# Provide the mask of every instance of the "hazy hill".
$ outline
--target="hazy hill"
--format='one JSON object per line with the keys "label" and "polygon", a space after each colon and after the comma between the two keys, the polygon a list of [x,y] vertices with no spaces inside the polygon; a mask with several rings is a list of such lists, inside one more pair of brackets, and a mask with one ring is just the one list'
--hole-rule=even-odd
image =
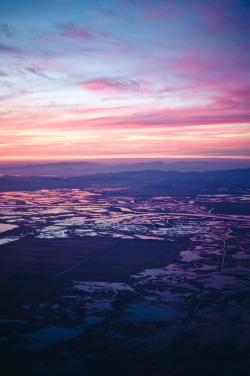
{"label": "hazy hill", "polygon": [[103,173],[113,173],[127,171],[160,170],[161,171],[177,171],[181,172],[198,171],[196,172],[219,170],[250,168],[250,162],[242,161],[213,162],[205,161],[195,161],[189,162],[181,161],[173,163],[168,163],[157,161],[159,162],[152,162],[128,164],[110,165],[106,165],[98,163],[86,162],[66,162],[29,165],[3,167],[5,166],[0,166],[0,174],[5,175],[32,176],[48,176],[69,177]]}

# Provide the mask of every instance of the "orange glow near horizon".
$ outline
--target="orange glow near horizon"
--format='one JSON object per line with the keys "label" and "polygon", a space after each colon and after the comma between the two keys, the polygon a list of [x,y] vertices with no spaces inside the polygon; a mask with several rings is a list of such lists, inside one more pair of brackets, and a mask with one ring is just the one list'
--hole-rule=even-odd
{"label": "orange glow near horizon", "polygon": [[[92,1],[91,6],[85,1],[63,2],[59,1],[23,2],[17,10],[11,0],[0,3],[6,18],[0,26],[0,52],[2,57],[0,68],[1,91],[0,96],[0,162],[25,160],[56,161],[116,159],[206,159],[217,158],[250,159],[250,131],[249,114],[250,92],[248,84],[249,76],[249,56],[248,41],[242,21],[246,14],[237,2],[224,3],[213,0],[203,2],[191,1],[192,6],[183,0],[174,8],[170,1],[159,0],[154,5],[152,14],[152,0],[133,2],[106,2]],[[49,17],[41,16],[47,12],[44,3],[48,3]]]}

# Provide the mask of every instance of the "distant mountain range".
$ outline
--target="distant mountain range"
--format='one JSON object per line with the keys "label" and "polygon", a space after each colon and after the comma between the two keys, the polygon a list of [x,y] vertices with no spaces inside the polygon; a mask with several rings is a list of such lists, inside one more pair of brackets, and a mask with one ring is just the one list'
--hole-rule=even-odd
{"label": "distant mountain range", "polygon": [[233,169],[235,170],[198,172],[183,172],[154,170],[132,171],[127,171],[115,173],[107,173],[87,175],[78,177],[69,177],[65,178],[59,177],[48,177],[36,176],[30,177],[6,176],[0,177],[0,191],[15,191],[26,190],[28,191],[40,189],[56,189],[77,188],[81,189],[96,188],[127,188],[135,190],[140,190],[147,194],[150,190],[174,193],[178,192],[185,194],[192,192],[202,191],[207,193],[216,191],[225,192],[229,191],[234,192],[241,190],[250,190],[250,169]]}
{"label": "distant mountain range", "polygon": [[152,162],[128,164],[110,165],[88,162],[65,162],[55,163],[39,164],[11,166],[9,167],[0,166],[0,175],[33,176],[39,176],[72,177],[81,176],[104,173],[114,173],[128,171],[140,171],[149,170],[170,171],[187,172],[194,171],[198,172],[220,170],[242,169],[250,167],[250,162],[240,161],[212,162],[208,161],[181,161],[173,163],[168,163],[157,161],[159,162]]}

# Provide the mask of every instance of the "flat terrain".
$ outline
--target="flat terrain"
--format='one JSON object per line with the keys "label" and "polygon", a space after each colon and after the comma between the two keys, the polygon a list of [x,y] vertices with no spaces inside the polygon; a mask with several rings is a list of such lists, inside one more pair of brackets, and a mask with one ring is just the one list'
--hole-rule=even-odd
{"label": "flat terrain", "polygon": [[250,302],[249,298],[250,248],[250,218],[248,211],[250,199],[249,192],[230,194],[220,190],[215,194],[170,195],[163,191],[156,195],[144,194],[121,189],[60,190],[43,190],[31,192],[5,192],[0,195],[0,292],[1,296],[0,319],[0,372],[5,376],[100,376],[191,376],[233,376],[237,375],[248,376],[250,367]]}
{"label": "flat terrain", "polygon": [[2,298],[1,313],[7,315],[9,319],[19,317],[24,299],[32,304],[54,299],[62,293],[65,288],[69,287],[72,280],[89,281],[120,282],[128,282],[129,276],[146,268],[164,266],[177,261],[180,251],[188,242],[188,238],[181,239],[178,244],[171,242],[136,240],[85,237],[80,239],[44,239],[30,238],[7,244],[1,246],[0,259],[0,293]]}

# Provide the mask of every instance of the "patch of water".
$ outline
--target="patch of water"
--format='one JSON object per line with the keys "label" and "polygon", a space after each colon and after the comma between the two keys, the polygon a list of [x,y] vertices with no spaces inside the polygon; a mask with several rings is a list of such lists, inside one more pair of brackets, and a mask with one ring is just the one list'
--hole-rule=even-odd
{"label": "patch of water", "polygon": [[0,245],[6,244],[14,241],[20,240],[22,237],[8,237],[0,239]]}
{"label": "patch of water", "polygon": [[90,293],[90,294],[98,292],[103,292],[108,294],[112,293],[112,295],[116,296],[119,291],[123,291],[126,290],[135,293],[135,290],[130,286],[128,284],[115,282],[104,282],[86,281],[80,282],[82,281],[73,281],[73,289],[79,290]]}
{"label": "patch of water", "polygon": [[32,350],[39,350],[46,347],[76,337],[82,333],[85,327],[85,325],[74,328],[68,328],[52,326],[38,330],[28,334],[22,334],[22,338],[29,341],[27,343],[17,346],[19,347]]}
{"label": "patch of water", "polygon": [[13,229],[18,227],[17,225],[13,225],[4,223],[0,223],[0,233],[2,233]]}
{"label": "patch of water", "polygon": [[186,316],[185,312],[176,309],[169,305],[165,304],[153,304],[153,302],[145,302],[134,305],[131,305],[122,311],[122,319],[127,321],[138,322],[154,322],[161,321],[166,322],[173,321],[175,322],[182,318]]}

